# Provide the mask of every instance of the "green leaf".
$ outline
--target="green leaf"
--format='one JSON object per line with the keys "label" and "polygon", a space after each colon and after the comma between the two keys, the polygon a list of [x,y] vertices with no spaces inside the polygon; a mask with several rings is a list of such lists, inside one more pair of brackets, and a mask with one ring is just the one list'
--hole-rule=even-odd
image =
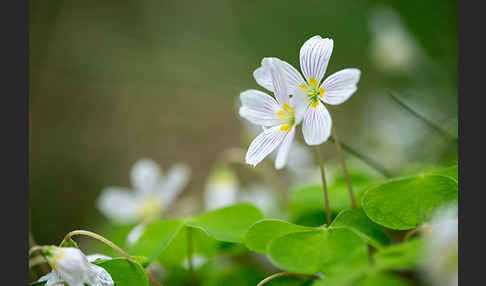
{"label": "green leaf", "polygon": [[243,235],[247,232],[251,225],[257,221],[263,218],[263,215],[259,209],[250,204],[242,203],[208,212],[189,220],[186,225],[202,229],[210,236],[219,241],[241,243]]}
{"label": "green leaf", "polygon": [[[324,203],[322,185],[313,185],[301,186],[290,191],[290,208],[291,220],[298,224],[312,226],[318,226],[325,223],[324,207]],[[338,177],[333,183],[328,186],[328,191],[331,213],[335,215],[340,211],[351,207],[351,203],[346,183],[344,177]],[[355,193],[358,198],[361,191],[365,189],[365,187],[372,183],[375,179],[364,174],[358,173],[351,173],[350,177],[353,187]]]}
{"label": "green leaf", "polygon": [[422,239],[411,239],[411,240],[397,244],[378,250],[374,255],[374,269],[378,271],[389,270],[394,270],[413,269],[420,262],[420,258],[422,247]]}
{"label": "green leaf", "polygon": [[446,176],[453,178],[456,181],[458,181],[458,165],[457,165],[449,167],[438,169],[434,169],[427,172],[429,174],[443,175]]}
{"label": "green leaf", "polygon": [[311,230],[314,228],[301,226],[284,221],[275,219],[266,219],[257,222],[252,225],[244,237],[244,243],[250,250],[261,253],[266,253],[268,245],[272,239],[291,233]]}
{"label": "green leaf", "polygon": [[343,228],[331,228],[327,229],[307,231],[292,233],[273,239],[270,243],[268,250],[271,261],[279,267],[287,270],[302,273],[315,273],[320,271],[326,275],[336,275],[344,272],[350,267],[357,269],[367,267],[368,263],[367,250],[367,246],[360,237],[350,230]]}
{"label": "green leaf", "polygon": [[179,220],[167,220],[165,221],[157,221],[146,225],[145,229],[143,233],[130,249],[131,253],[139,255],[148,257],[147,264],[149,264],[161,254],[165,250],[172,240],[183,227],[183,222]]}
{"label": "green leaf", "polygon": [[323,230],[318,230],[314,231],[310,231],[291,233],[275,239],[270,242],[269,249],[270,260],[277,266],[284,269],[301,273],[315,273],[319,271],[322,252],[322,245],[324,241],[325,231]]}
{"label": "green leaf", "polygon": [[399,276],[393,274],[385,273],[379,273],[377,274],[369,275],[364,278],[353,284],[353,286],[391,286],[389,285],[398,286],[410,286],[414,285],[407,280]]}
{"label": "green leaf", "polygon": [[105,269],[111,276],[116,286],[149,286],[148,278],[143,268],[139,263],[130,261],[124,258],[117,258],[109,260],[105,260],[98,263],[96,262],[93,263]]}
{"label": "green leaf", "polygon": [[431,215],[436,208],[446,203],[457,201],[458,186],[456,181],[450,177],[439,175],[422,175],[411,177],[391,180],[376,186],[366,191],[362,199],[362,206],[367,216],[375,222],[391,229],[404,230],[415,228]]}
{"label": "green leaf", "polygon": [[39,282],[33,282],[28,285],[30,286],[37,286],[44,285],[48,282],[46,281],[43,281]]}
{"label": "green leaf", "polygon": [[181,266],[181,263],[187,258],[188,252],[188,228],[191,232],[191,236],[193,247],[193,254],[198,254],[207,257],[215,256],[219,251],[220,243],[207,235],[202,229],[184,226],[176,235],[164,251],[159,255],[158,260],[160,262],[165,266]]}
{"label": "green leaf", "polygon": [[382,227],[376,224],[367,217],[362,210],[343,210],[334,220],[331,225],[333,228],[342,227],[347,228],[353,231],[361,237],[368,243],[376,248],[380,248],[390,243],[389,239]]}

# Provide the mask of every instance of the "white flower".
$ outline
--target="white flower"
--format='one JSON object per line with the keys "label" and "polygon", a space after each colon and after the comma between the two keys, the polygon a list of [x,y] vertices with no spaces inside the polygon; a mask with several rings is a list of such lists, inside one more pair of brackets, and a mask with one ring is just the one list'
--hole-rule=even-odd
{"label": "white flower", "polygon": [[319,36],[314,36],[305,42],[301,48],[300,53],[300,64],[304,77],[293,67],[286,62],[275,58],[264,58],[260,67],[254,71],[254,77],[258,84],[271,91],[275,90],[272,81],[269,63],[273,61],[280,61],[282,65],[284,73],[288,83],[287,88],[288,94],[294,94],[302,93],[307,96],[307,104],[302,125],[302,130],[305,141],[308,145],[318,145],[326,141],[330,137],[332,121],[329,113],[323,103],[333,105],[337,105],[346,101],[357,89],[357,84],[360,78],[360,70],[353,68],[344,69],[331,75],[321,82],[326,71],[333,48],[333,40],[328,38],[323,39]]}
{"label": "white flower", "polygon": [[418,45],[413,37],[402,22],[398,13],[390,7],[378,6],[372,9],[372,13],[370,17],[371,34],[373,35],[371,51],[371,57],[378,68],[385,72],[404,72],[408,71],[420,60],[421,56]]}
{"label": "white flower", "polygon": [[[208,261],[208,260],[205,256],[197,254],[193,254],[195,255],[192,255],[192,265],[194,269],[198,269]],[[189,261],[187,257],[183,260],[182,265],[185,269],[189,269]]]}
{"label": "white flower", "polygon": [[252,204],[256,206],[266,214],[264,215],[270,215],[275,214],[278,210],[278,202],[276,194],[271,189],[264,185],[256,184],[240,192],[238,201],[243,202],[247,202]]}
{"label": "white flower", "polygon": [[114,282],[109,274],[105,269],[90,262],[100,258],[110,258],[103,255],[94,255],[87,258],[78,248],[67,247],[46,246],[43,251],[46,258],[49,264],[53,269],[51,272],[41,277],[38,281],[47,281],[46,286],[57,285],[62,282],[66,282],[71,286],[83,286],[87,284],[91,286],[113,286]]}
{"label": "white flower", "polygon": [[458,229],[457,206],[451,206],[440,211],[432,221],[430,229],[426,233],[423,270],[426,278],[432,285],[443,286],[458,286]]}
{"label": "white flower", "polygon": [[225,167],[219,167],[213,171],[208,180],[206,184],[204,196],[205,210],[212,210],[232,205],[237,202],[238,183],[235,175],[229,168]]}
{"label": "white flower", "polygon": [[302,120],[305,106],[305,99],[299,95],[295,95],[291,98],[284,71],[284,67],[279,60],[267,59],[265,62],[265,67],[269,74],[269,82],[271,89],[275,94],[274,98],[263,92],[255,90],[248,90],[241,93],[240,98],[242,106],[238,112],[241,116],[253,123],[264,127],[264,131],[254,139],[250,145],[245,159],[246,163],[255,166],[280,145],[275,162],[275,167],[279,169],[283,168],[286,163],[289,150],[295,135],[295,126],[299,124]]}
{"label": "white flower", "polygon": [[188,181],[190,171],[188,167],[182,164],[178,164],[171,169],[164,178],[159,166],[154,161],[146,159],[140,159],[133,167],[131,173],[131,180],[134,190],[132,191],[124,188],[116,187],[109,187],[104,190],[99,198],[97,203],[99,210],[111,220],[117,223],[130,223],[155,218],[161,214],[163,210],[174,201]]}

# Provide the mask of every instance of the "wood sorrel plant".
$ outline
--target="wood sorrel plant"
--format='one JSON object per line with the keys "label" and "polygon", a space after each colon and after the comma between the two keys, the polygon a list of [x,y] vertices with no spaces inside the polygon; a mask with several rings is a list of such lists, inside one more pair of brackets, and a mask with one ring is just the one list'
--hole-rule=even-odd
{"label": "wood sorrel plant", "polygon": [[[432,260],[437,267],[421,267],[429,280],[439,279],[443,285],[456,278],[457,260],[457,215],[452,211],[453,221],[445,224],[429,217],[438,209],[447,205],[456,208],[458,188],[457,167],[425,169],[414,175],[382,180],[346,167],[342,148],[358,153],[340,142],[330,116],[324,104],[339,104],[347,100],[357,89],[360,73],[358,69],[346,69],[333,74],[322,82],[333,47],[333,41],[316,36],[305,42],[301,49],[300,58],[303,75],[287,63],[276,58],[265,58],[254,74],[258,83],[274,93],[275,97],[251,89],[240,94],[242,105],[239,112],[241,116],[265,130],[251,143],[244,161],[254,167],[278,147],[275,169],[282,169],[286,164],[297,126],[301,124],[305,142],[314,147],[319,163],[322,185],[305,185],[291,189],[289,193],[289,221],[266,218],[258,208],[248,203],[240,203],[209,210],[201,214],[178,218],[166,218],[160,215],[187,182],[188,168],[174,168],[164,180],[157,164],[149,160],[139,161],[132,170],[132,184],[136,191],[131,193],[118,190],[105,192],[99,202],[100,210],[115,222],[126,221],[141,223],[118,243],[90,231],[78,230],[68,233],[59,246],[33,246],[30,255],[40,252],[54,270],[30,285],[51,285],[67,283],[72,286],[137,286],[160,285],[168,276],[155,278],[150,272],[157,264],[162,265],[170,275],[184,268],[182,277],[177,283],[184,285],[200,285],[237,284],[235,277],[222,274],[218,280],[212,272],[220,274],[225,264],[217,259],[223,256],[227,259],[249,251],[266,255],[275,267],[282,270],[263,279],[258,285],[283,277],[306,280],[307,285],[319,286],[368,285],[411,285],[409,280],[397,275],[397,271],[412,271],[422,264],[423,256],[432,253],[439,258]],[[343,177],[327,182],[320,145],[331,138],[336,145],[343,170]],[[71,238],[77,235],[83,235],[102,241],[122,257],[85,256]],[[361,154],[359,157],[388,177],[389,173],[369,158]],[[326,225],[322,221],[323,205],[326,216]],[[445,260],[435,254],[447,252]]]}

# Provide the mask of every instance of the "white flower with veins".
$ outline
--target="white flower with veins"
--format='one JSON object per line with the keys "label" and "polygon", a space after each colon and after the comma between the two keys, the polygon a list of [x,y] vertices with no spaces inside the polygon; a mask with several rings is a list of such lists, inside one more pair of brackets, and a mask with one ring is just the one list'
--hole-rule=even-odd
{"label": "white flower with veins", "polygon": [[141,159],[134,164],[131,173],[131,180],[134,190],[118,187],[109,187],[104,190],[98,200],[97,204],[99,210],[111,220],[117,223],[130,223],[149,220],[159,217],[177,197],[188,182],[190,172],[188,167],[182,164],[178,164],[169,170],[167,175],[163,177],[159,165],[153,161],[148,159]]}
{"label": "white flower with veins", "polygon": [[307,96],[307,103],[302,125],[302,130],[305,141],[308,145],[318,145],[326,141],[330,137],[332,122],[331,117],[324,104],[338,105],[346,101],[357,89],[357,84],[360,78],[361,73],[359,69],[351,68],[344,69],[329,76],[323,81],[322,80],[326,71],[333,49],[333,40],[328,38],[322,38],[317,35],[307,40],[300,49],[300,64],[304,77],[290,64],[277,58],[264,58],[260,67],[254,71],[253,75],[258,84],[271,91],[275,91],[272,79],[271,70],[271,63],[275,61],[280,61],[287,82],[288,94],[297,94],[301,93]]}
{"label": "white flower with veins", "polygon": [[264,131],[254,139],[250,145],[245,158],[246,163],[255,166],[263,160],[268,155],[279,146],[275,163],[276,170],[284,167],[286,163],[291,144],[295,136],[295,127],[302,121],[305,104],[305,99],[299,94],[290,98],[289,88],[282,64],[278,59],[268,59],[264,62],[268,71],[271,88],[275,95],[275,98],[263,92],[256,90],[248,90],[241,93],[240,98],[242,105],[239,111],[240,116],[257,125],[263,126]]}
{"label": "white flower with veins", "polygon": [[112,286],[115,284],[110,275],[104,268],[93,264],[91,262],[101,258],[102,259],[109,259],[109,256],[99,255],[97,254],[89,256],[85,256],[79,249],[72,247],[65,247],[47,246],[42,250],[49,264],[53,269],[51,272],[41,277],[38,281],[46,281],[45,286],[50,286],[59,285],[65,282],[72,286],[83,286],[87,284],[91,286]]}

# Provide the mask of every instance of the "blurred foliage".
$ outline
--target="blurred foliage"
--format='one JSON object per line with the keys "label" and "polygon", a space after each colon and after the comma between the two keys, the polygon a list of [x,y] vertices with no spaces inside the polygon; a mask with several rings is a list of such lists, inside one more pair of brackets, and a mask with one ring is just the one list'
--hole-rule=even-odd
{"label": "blurred foliage", "polygon": [[[357,67],[363,71],[358,91],[345,105],[329,108],[342,141],[377,161],[394,174],[404,174],[430,167],[448,167],[457,163],[457,145],[443,138],[391,100],[387,92],[391,90],[415,110],[455,137],[457,133],[457,1],[344,0],[340,1],[322,0],[299,1],[283,0],[187,1],[160,1],[152,0],[98,1],[48,0],[30,2],[30,107],[30,202],[31,230],[39,245],[59,242],[67,232],[79,228],[102,232],[121,245],[132,226],[114,227],[97,211],[95,202],[102,189],[110,185],[129,186],[129,171],[133,163],[141,157],[153,158],[165,169],[177,162],[187,163],[193,171],[190,184],[168,214],[174,216],[185,210],[184,199],[195,198],[193,212],[202,210],[204,185],[211,168],[226,148],[240,147],[243,127],[237,113],[238,94],[245,89],[258,88],[251,75],[264,56],[277,56],[298,67],[298,51],[305,40],[316,34],[332,37],[336,45],[326,74],[348,67]],[[370,28],[374,13],[383,7],[396,11],[403,26],[411,35],[420,53],[410,69],[387,73],[372,59],[373,47],[377,32]],[[275,268],[248,263],[243,266],[225,265],[223,270],[204,280],[207,285],[220,285],[229,279],[236,285],[253,285]],[[324,214],[311,207],[322,206],[320,193],[299,208],[300,214],[291,213],[293,222],[316,227],[324,222]],[[335,193],[333,216],[348,205],[344,180],[338,178],[330,190]],[[323,147],[326,160],[332,166],[338,163],[334,145],[327,142]],[[357,192],[377,180],[372,176],[356,178]],[[281,284],[271,282],[267,285],[295,285],[296,278],[281,278]],[[96,251],[101,249],[98,244],[89,244],[83,240],[81,244]],[[281,171],[276,176],[289,180]],[[170,279],[177,281],[177,269]],[[204,267],[220,267],[209,263]]]}

